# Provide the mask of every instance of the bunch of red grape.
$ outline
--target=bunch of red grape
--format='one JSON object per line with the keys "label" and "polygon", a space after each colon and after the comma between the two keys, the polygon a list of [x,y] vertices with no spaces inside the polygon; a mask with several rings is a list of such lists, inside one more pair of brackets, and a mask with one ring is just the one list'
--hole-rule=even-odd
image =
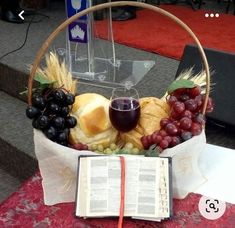
{"label": "bunch of red grape", "polygon": [[[145,149],[148,149],[151,145],[155,144],[162,150],[173,147],[183,142],[188,140],[194,136],[200,134],[205,123],[205,116],[201,113],[205,97],[205,96],[201,94],[201,90],[200,86],[196,86],[190,89],[182,88],[176,90],[167,97],[167,102],[171,109],[169,118],[165,118],[160,121],[161,130],[155,132],[151,135],[143,136],[141,139],[142,144]],[[210,97],[207,104],[206,111],[208,113],[213,111],[213,103]]]}
{"label": "bunch of red grape", "polygon": [[32,100],[32,106],[28,106],[26,110],[26,116],[33,120],[32,124],[34,128],[39,129],[43,131],[47,138],[60,144],[68,147],[68,140],[70,129],[76,126],[77,122],[76,118],[70,115],[70,106],[74,104],[75,98],[73,94],[65,92],[63,89],[47,89],[41,92],[34,92]]}

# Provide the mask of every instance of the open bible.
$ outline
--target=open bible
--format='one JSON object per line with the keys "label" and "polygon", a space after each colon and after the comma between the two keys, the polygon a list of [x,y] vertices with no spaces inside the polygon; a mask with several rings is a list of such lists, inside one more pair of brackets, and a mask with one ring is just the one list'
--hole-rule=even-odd
{"label": "open bible", "polygon": [[[125,165],[125,173],[124,216],[133,217],[137,219],[142,219],[158,221],[171,217],[172,207],[171,182],[171,162],[170,158],[137,156],[132,155],[124,155]],[[121,173],[122,166],[121,165],[119,156],[79,156],[76,204],[76,216],[83,217],[95,217],[118,216],[120,212],[121,190],[120,191],[122,182]]]}

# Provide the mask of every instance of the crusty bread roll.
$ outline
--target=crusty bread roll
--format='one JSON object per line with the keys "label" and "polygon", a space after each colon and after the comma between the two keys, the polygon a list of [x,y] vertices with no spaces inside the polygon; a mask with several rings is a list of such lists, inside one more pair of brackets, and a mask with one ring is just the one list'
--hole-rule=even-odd
{"label": "crusty bread roll", "polygon": [[139,123],[140,127],[144,130],[144,135],[149,135],[153,133],[155,131],[160,129],[160,122],[162,118],[166,118],[169,117],[170,108],[168,104],[160,99],[159,99],[155,97],[148,97],[144,98],[141,98],[140,101],[141,111],[141,115]]}
{"label": "crusty bread roll", "polygon": [[162,100],[154,97],[147,97],[145,98],[141,98],[140,100],[141,114],[138,124],[136,128],[128,132],[124,133],[120,133],[120,136],[123,141],[132,143],[134,146],[140,149],[143,149],[142,142],[141,144],[140,138],[144,135],[149,135],[156,131],[160,129],[160,122],[162,118],[169,118],[170,108],[168,104]]}
{"label": "crusty bread roll", "polygon": [[109,100],[101,95],[94,93],[85,93],[76,97],[71,114],[77,119],[77,125],[70,130],[70,144],[83,143],[89,145],[93,144],[102,145],[106,148],[110,143],[115,142],[118,133],[112,126],[110,122],[109,115]]}

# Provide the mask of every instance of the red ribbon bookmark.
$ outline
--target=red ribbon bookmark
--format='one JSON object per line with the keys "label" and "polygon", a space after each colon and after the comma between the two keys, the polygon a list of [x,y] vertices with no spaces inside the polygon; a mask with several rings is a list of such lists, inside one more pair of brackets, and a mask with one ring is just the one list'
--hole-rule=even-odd
{"label": "red ribbon bookmark", "polygon": [[122,228],[123,222],[124,212],[125,196],[125,158],[122,156],[120,156],[121,170],[121,191],[120,206],[119,215],[118,228]]}

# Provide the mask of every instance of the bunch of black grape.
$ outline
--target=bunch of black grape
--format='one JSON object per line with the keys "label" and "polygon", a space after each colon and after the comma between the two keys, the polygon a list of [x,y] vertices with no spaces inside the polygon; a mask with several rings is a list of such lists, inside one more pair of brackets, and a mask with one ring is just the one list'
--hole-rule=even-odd
{"label": "bunch of black grape", "polygon": [[26,110],[26,116],[31,119],[33,119],[32,124],[34,128],[42,130],[46,137],[51,140],[65,146],[68,146],[68,141],[70,129],[76,126],[77,122],[76,118],[70,115],[70,106],[75,102],[75,97],[73,94],[65,92],[63,89],[47,89],[46,92],[34,92],[32,100],[32,106],[28,106]]}

